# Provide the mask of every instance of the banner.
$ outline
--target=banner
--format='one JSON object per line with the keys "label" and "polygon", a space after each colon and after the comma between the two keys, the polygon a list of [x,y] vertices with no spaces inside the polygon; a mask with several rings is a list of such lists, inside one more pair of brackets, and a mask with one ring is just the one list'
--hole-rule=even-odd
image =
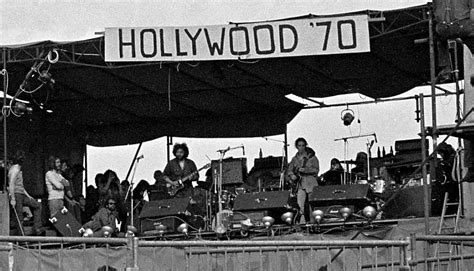
{"label": "banner", "polygon": [[370,47],[367,15],[351,15],[349,16],[301,19],[254,23],[205,26],[181,27],[114,27],[105,29],[105,61],[110,62],[167,61],[188,61],[254,59],[267,58],[338,54],[370,52]]}

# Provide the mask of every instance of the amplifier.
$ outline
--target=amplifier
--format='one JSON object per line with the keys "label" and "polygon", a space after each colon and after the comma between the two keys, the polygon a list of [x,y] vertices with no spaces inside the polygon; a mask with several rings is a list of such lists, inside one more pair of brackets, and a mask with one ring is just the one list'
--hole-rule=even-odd
{"label": "amplifier", "polygon": [[[242,184],[246,178],[247,172],[247,162],[246,158],[229,158],[224,160],[223,161],[223,185],[232,184]],[[219,173],[219,160],[215,160],[211,162],[212,173],[212,177],[215,179]]]}
{"label": "amplifier", "polygon": [[139,216],[140,219],[145,218],[151,218],[169,216],[184,214],[189,204],[189,198],[174,198],[170,199],[146,202],[142,209],[142,210]]}
{"label": "amplifier", "polygon": [[313,191],[309,197],[309,201],[312,206],[320,206],[343,205],[354,205],[359,207],[363,207],[369,202],[369,198],[370,188],[368,184],[353,184],[351,185],[336,185],[318,186],[314,187]]}
{"label": "amplifier", "polygon": [[[397,153],[400,152],[421,152],[422,148],[422,140],[420,139],[411,139],[407,140],[403,140],[395,141],[395,150]],[[429,143],[428,140],[425,140],[425,145],[427,150],[429,149],[428,146]]]}
{"label": "amplifier", "polygon": [[288,207],[288,203],[290,196],[290,191],[271,191],[269,192],[258,192],[242,194],[237,196],[234,203],[234,210],[237,211],[263,210],[278,209],[284,209]]}
{"label": "amplifier", "polygon": [[271,156],[263,158],[258,158],[254,160],[254,166],[253,170],[262,169],[280,169],[282,163],[283,157],[280,156],[276,157]]}

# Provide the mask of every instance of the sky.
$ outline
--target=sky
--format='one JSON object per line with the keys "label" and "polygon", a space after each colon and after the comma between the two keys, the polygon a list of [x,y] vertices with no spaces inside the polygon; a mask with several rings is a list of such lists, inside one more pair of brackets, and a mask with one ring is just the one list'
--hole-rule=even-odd
{"label": "sky", "polygon": [[[310,14],[330,14],[369,9],[386,10],[424,4],[428,1],[402,0],[328,0],[324,1],[316,0],[291,1],[277,0],[269,1],[203,0],[183,1],[169,0],[165,1],[135,0],[80,0],[50,0],[22,1],[0,0],[0,44],[4,45],[25,43],[43,40],[70,41],[96,37],[95,32],[101,32],[106,27],[129,26],[183,26],[225,24],[229,22],[256,21],[268,20]],[[395,140],[417,138],[421,128],[415,120],[415,100],[355,106],[349,107],[355,112],[356,120],[350,127],[345,127],[340,119],[341,107],[336,108],[303,110],[288,124],[288,136],[290,147],[290,156],[294,155],[293,142],[297,137],[304,136],[315,150],[320,160],[322,171],[328,170],[331,157],[344,158],[344,146],[341,141],[335,142],[335,138],[376,132],[379,141],[374,146],[374,154],[377,147],[390,149]],[[245,145],[249,170],[261,148],[264,156],[272,155],[277,156],[282,154],[283,144],[277,141],[284,139],[282,135],[270,137],[269,141],[263,138],[205,139],[174,138],[174,142],[186,142],[190,149],[190,158],[196,161],[198,167],[209,162],[208,158],[218,159],[217,150],[231,146]],[[125,146],[100,148],[88,146],[87,151],[88,177],[92,181],[95,174],[110,168],[116,171],[121,179],[124,179],[137,148],[137,144]],[[153,172],[157,169],[163,169],[166,163],[166,138],[160,138],[143,144],[140,152],[145,158],[141,160],[136,169],[135,182],[141,179],[152,180]],[[452,124],[455,117],[455,96],[437,98],[438,124]],[[365,150],[366,139],[362,138],[349,141],[347,159],[354,159],[357,152]],[[366,101],[370,98],[355,94],[321,99],[326,103],[335,103],[355,101]],[[406,96],[422,93],[429,94],[430,89],[425,87],[411,90]],[[426,99],[427,126],[431,123],[430,100]],[[240,149],[228,153],[229,157],[243,157]],[[454,91],[454,85],[445,87]]]}

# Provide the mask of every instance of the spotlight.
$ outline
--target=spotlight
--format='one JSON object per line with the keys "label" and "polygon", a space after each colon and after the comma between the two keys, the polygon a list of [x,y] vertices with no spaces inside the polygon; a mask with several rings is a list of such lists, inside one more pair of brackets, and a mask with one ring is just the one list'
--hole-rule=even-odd
{"label": "spotlight", "polygon": [[294,214],[291,212],[285,212],[281,217],[282,220],[289,225],[291,225],[293,221]]}
{"label": "spotlight", "polygon": [[186,223],[182,223],[182,224],[178,226],[177,231],[186,235],[187,237],[188,233],[188,229],[189,231],[188,224]]}
{"label": "spotlight", "polygon": [[323,211],[318,209],[319,210],[314,210],[312,213],[312,215],[314,218],[317,224],[321,224],[320,223],[322,220],[324,216],[324,212]]}
{"label": "spotlight", "polygon": [[156,225],[155,223],[155,228],[157,231],[159,236],[162,237],[167,230],[167,227],[161,223],[157,223]]}
{"label": "spotlight", "polygon": [[16,115],[22,116],[23,115],[26,113],[29,113],[33,111],[31,107],[28,107],[25,103],[17,101],[16,100],[14,104],[12,107],[13,113]]}
{"label": "spotlight", "polygon": [[92,237],[94,233],[92,229],[88,228],[86,229],[85,229],[83,233],[82,232],[83,237]]}
{"label": "spotlight", "polygon": [[354,111],[348,108],[346,109],[344,109],[341,113],[341,120],[342,120],[344,125],[347,126],[351,125],[355,117],[354,116]]}
{"label": "spotlight", "polygon": [[103,226],[101,229],[104,237],[108,238],[109,237],[112,235],[113,231],[112,227],[108,226]]}
{"label": "spotlight", "polygon": [[273,224],[275,221],[275,219],[273,217],[269,216],[264,216],[262,219],[262,221],[264,225],[266,228],[270,228]]}
{"label": "spotlight", "polygon": [[128,237],[132,237],[136,235],[135,234],[137,233],[137,231],[136,227],[132,226],[133,225],[128,225],[127,228],[126,236]]}
{"label": "spotlight", "polygon": [[370,206],[366,206],[362,211],[363,216],[370,220],[371,220],[375,217],[377,213],[375,208],[369,205]]}
{"label": "spotlight", "polygon": [[351,216],[352,212],[352,210],[348,207],[343,207],[339,209],[339,212],[343,219],[346,220],[347,220],[347,218]]}

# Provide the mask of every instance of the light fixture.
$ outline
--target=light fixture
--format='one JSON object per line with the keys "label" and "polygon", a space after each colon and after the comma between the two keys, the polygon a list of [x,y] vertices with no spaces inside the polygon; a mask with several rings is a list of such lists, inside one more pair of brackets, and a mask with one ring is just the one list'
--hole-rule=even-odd
{"label": "light fixture", "polygon": [[324,212],[321,210],[317,209],[312,212],[312,216],[313,216],[317,224],[321,224],[320,223],[322,220],[324,216]]}
{"label": "light fixture", "polygon": [[11,109],[15,115],[20,116],[25,115],[23,114],[28,113],[32,112],[32,108],[27,106],[26,103],[21,102],[17,101],[14,101],[14,103]]}
{"label": "light fixture", "polygon": [[281,219],[286,223],[289,225],[291,225],[293,223],[293,219],[294,215],[293,212],[284,212],[286,213],[282,214]]}
{"label": "light fixture", "polygon": [[186,236],[188,235],[189,227],[187,223],[182,223],[182,224],[178,226],[177,231],[186,235]]}
{"label": "light fixture", "polygon": [[159,236],[161,237],[166,233],[167,229],[167,227],[160,222],[160,223],[155,224],[155,228],[157,231]]}
{"label": "light fixture", "polygon": [[137,232],[136,226],[135,228],[133,225],[128,225],[127,228],[126,236],[129,237],[134,237]]}
{"label": "light fixture", "polygon": [[112,235],[113,231],[112,227],[108,226],[103,226],[101,229],[104,237],[108,238],[109,237]]}
{"label": "light fixture", "polygon": [[370,206],[366,206],[362,211],[363,216],[370,220],[371,220],[375,217],[377,213],[375,208],[374,207],[369,205]]}
{"label": "light fixture", "polygon": [[262,221],[264,225],[266,228],[270,228],[273,224],[275,221],[275,219],[273,217],[269,216],[264,216],[262,219]]}
{"label": "light fixture", "polygon": [[348,207],[343,207],[339,209],[339,213],[344,220],[344,221],[351,216],[352,212],[352,210]]}
{"label": "light fixture", "polygon": [[348,108],[347,108],[342,111],[341,112],[341,120],[342,120],[344,125],[346,126],[350,126],[353,121],[355,117],[354,116],[354,111]]}
{"label": "light fixture", "polygon": [[83,237],[92,237],[94,234],[93,230],[89,228],[88,228],[84,230],[82,234],[83,234]]}

